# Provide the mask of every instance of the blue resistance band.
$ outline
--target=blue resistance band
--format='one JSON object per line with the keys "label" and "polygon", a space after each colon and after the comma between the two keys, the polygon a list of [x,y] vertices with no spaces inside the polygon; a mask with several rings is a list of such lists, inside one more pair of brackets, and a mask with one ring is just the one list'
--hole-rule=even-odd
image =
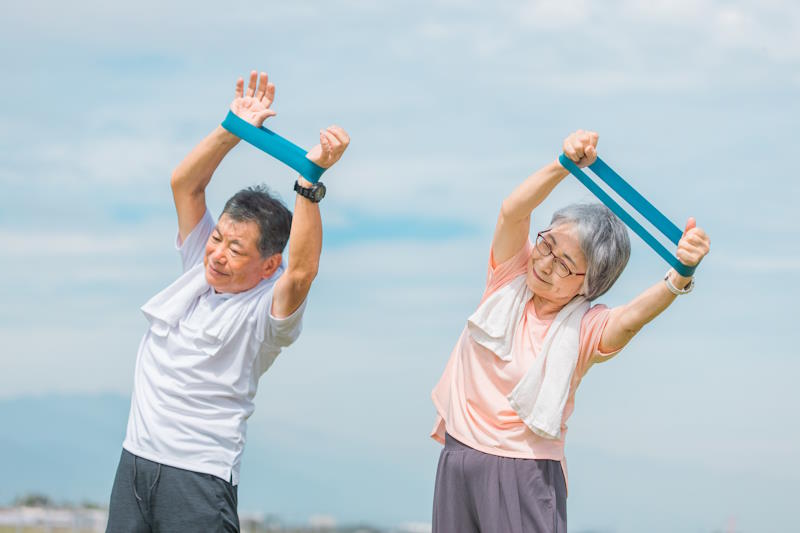
{"label": "blue resistance band", "polygon": [[315,164],[306,157],[306,151],[274,132],[264,127],[257,128],[230,111],[221,125],[226,130],[277,159],[298,172],[311,183],[317,183],[326,169]]}
{"label": "blue resistance band", "polygon": [[[626,224],[682,276],[692,276],[697,266],[688,266],[682,263],[671,253],[650,233],[571,160],[563,152],[559,157],[559,162]],[[589,167],[598,176],[612,189],[672,242],[677,245],[682,235],[682,231],[665,216],[627,182],[598,157]]]}

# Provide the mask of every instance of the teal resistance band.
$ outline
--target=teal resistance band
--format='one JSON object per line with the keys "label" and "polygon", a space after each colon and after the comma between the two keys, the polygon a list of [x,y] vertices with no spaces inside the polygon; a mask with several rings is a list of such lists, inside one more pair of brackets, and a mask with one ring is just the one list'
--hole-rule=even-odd
{"label": "teal resistance band", "polygon": [[[683,264],[672,254],[651,234],[572,161],[563,152],[559,157],[559,162],[579,180],[618,217],[625,223],[682,276],[692,276],[696,267]],[[612,189],[651,223],[672,242],[677,245],[682,235],[682,231],[604,162],[599,157],[588,167]]]}
{"label": "teal resistance band", "polygon": [[221,125],[226,130],[277,159],[298,172],[311,183],[317,183],[326,169],[315,164],[306,157],[306,151],[291,142],[265,127],[256,127],[230,111]]}

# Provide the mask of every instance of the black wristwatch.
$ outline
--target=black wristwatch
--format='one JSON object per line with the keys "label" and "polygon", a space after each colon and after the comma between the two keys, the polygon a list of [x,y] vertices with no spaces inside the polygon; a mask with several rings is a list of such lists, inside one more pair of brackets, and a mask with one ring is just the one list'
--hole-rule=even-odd
{"label": "black wristwatch", "polygon": [[307,188],[300,185],[297,180],[294,185],[294,191],[314,203],[318,203],[325,197],[326,191],[326,187],[322,182],[318,182]]}

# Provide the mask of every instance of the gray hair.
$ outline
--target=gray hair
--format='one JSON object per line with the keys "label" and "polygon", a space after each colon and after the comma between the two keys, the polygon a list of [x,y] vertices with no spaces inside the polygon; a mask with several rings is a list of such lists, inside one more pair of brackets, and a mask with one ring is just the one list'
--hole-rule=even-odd
{"label": "gray hair", "polygon": [[292,214],[280,200],[273,196],[265,185],[256,185],[239,191],[227,201],[222,213],[237,222],[253,221],[259,226],[260,235],[257,245],[262,258],[266,258],[272,255],[283,251],[288,241],[292,220]]}
{"label": "gray hair", "polygon": [[587,261],[586,274],[582,292],[587,299],[594,300],[608,291],[624,270],[630,256],[630,241],[626,227],[621,220],[602,204],[594,203],[590,204],[572,204],[560,209],[553,214],[550,226],[572,225],[576,231],[580,247]]}

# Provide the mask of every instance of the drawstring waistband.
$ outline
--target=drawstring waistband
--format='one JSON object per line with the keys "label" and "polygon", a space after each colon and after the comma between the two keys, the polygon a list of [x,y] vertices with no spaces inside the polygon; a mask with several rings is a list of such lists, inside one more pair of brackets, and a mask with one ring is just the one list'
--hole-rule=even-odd
{"label": "drawstring waistband", "polygon": [[[137,505],[138,505],[146,522],[150,525],[147,515],[142,508],[144,501],[137,492],[136,488],[137,468],[136,464],[139,457],[133,455],[133,477],[132,486],[134,495],[137,501]],[[160,478],[161,467],[161,463],[156,463],[157,467],[156,474],[153,481],[148,490],[146,507],[149,510],[151,506],[153,492],[157,485]]]}

